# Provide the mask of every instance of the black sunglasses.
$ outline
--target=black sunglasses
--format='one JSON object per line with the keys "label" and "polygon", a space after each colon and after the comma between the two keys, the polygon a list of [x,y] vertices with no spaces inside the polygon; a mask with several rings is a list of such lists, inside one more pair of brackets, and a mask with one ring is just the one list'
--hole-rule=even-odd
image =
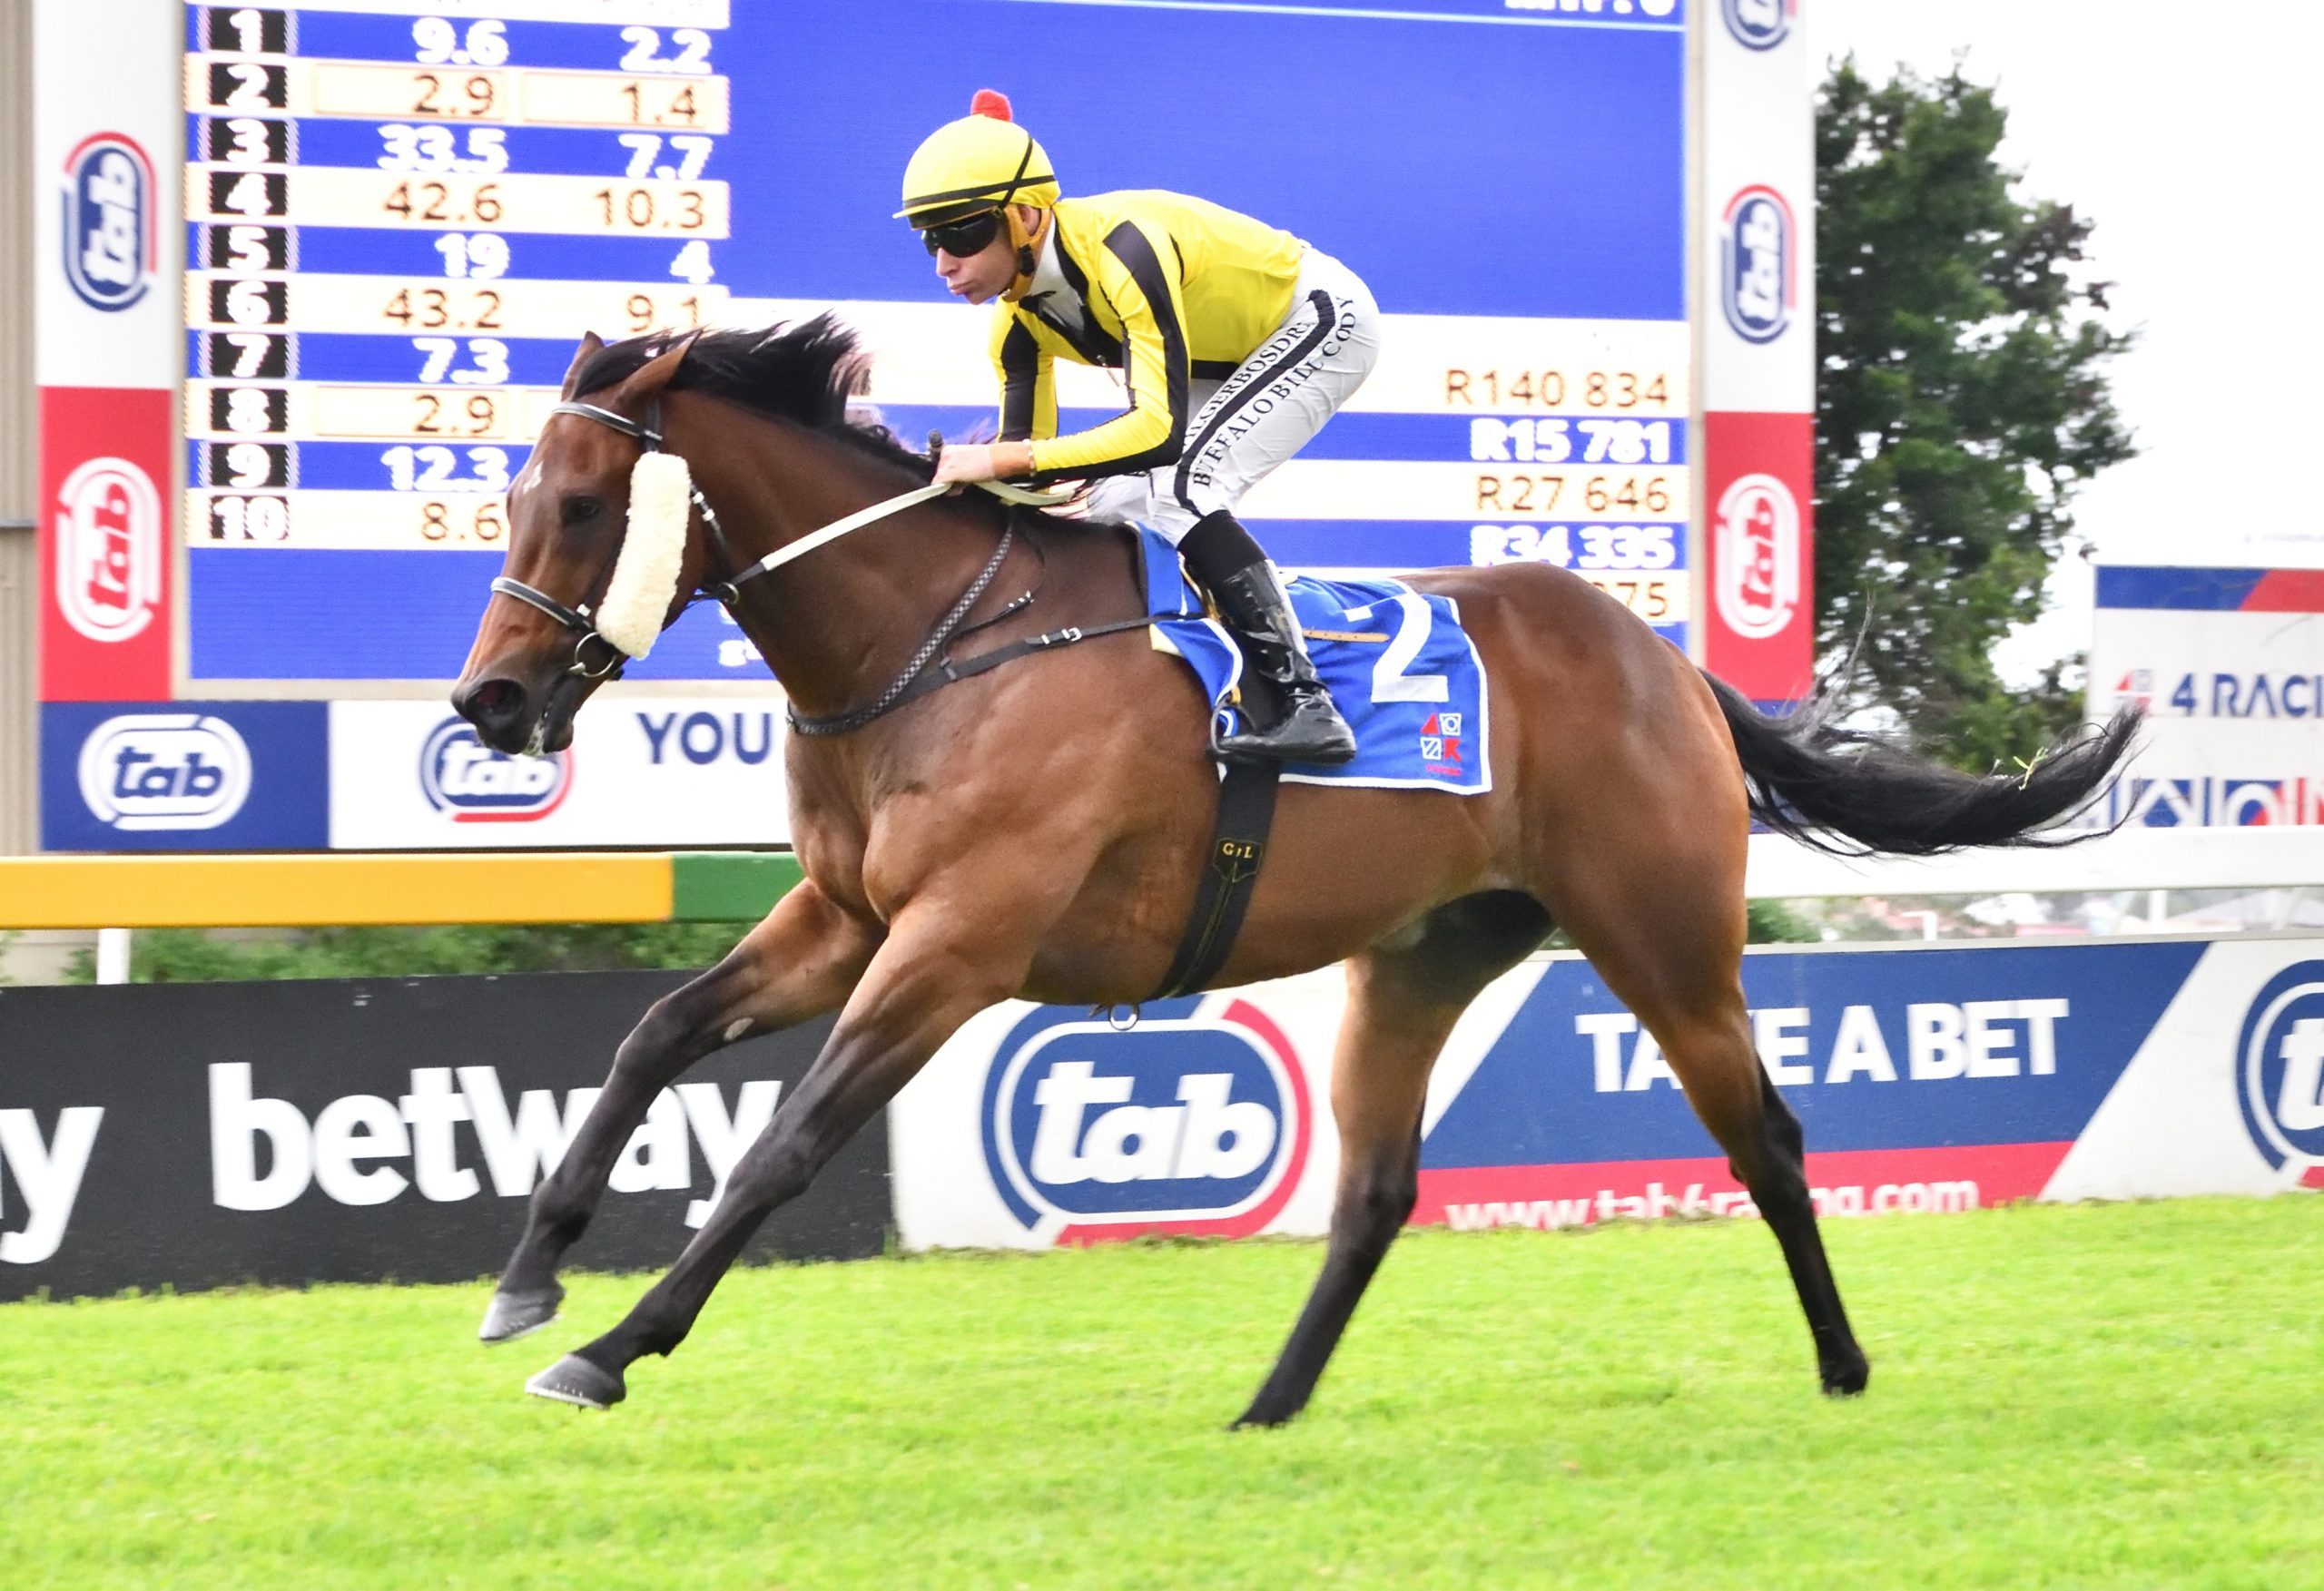
{"label": "black sunglasses", "polygon": [[983,251],[999,233],[1001,213],[996,209],[956,221],[927,227],[921,232],[929,255],[934,256],[940,250],[960,259],[967,259]]}

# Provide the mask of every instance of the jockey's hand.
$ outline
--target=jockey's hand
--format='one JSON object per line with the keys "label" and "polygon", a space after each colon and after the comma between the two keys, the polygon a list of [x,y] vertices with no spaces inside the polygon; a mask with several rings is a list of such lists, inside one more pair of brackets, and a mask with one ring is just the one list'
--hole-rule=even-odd
{"label": "jockey's hand", "polygon": [[1032,470],[1031,446],[1028,441],[1010,441],[987,445],[949,444],[942,448],[933,479],[937,484],[967,484],[1031,474]]}

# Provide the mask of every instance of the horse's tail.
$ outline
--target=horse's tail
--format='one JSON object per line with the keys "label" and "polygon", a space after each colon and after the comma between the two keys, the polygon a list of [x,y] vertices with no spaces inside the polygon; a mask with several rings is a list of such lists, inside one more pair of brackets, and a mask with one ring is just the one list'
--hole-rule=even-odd
{"label": "horse's tail", "polygon": [[1929,855],[1974,846],[2059,846],[2094,837],[2104,830],[2060,831],[2044,827],[2086,810],[2132,746],[2142,716],[2134,707],[2121,711],[2100,731],[2039,754],[2028,768],[1978,778],[1920,759],[1876,737],[1831,724],[1832,698],[1820,692],[1785,718],[1765,716],[1730,685],[1706,674],[1732,734],[1746,779],[1749,810],[1758,821],[1817,849],[1838,854]]}

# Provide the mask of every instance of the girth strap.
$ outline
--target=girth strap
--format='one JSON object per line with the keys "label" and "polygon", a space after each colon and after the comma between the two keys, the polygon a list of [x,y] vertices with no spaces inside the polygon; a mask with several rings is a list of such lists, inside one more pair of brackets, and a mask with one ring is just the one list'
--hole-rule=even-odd
{"label": "girth strap", "polygon": [[1147,1000],[1167,999],[1203,987],[1224,964],[1234,945],[1253,893],[1269,841],[1282,765],[1271,762],[1228,762],[1219,787],[1217,812],[1189,918],[1171,968]]}

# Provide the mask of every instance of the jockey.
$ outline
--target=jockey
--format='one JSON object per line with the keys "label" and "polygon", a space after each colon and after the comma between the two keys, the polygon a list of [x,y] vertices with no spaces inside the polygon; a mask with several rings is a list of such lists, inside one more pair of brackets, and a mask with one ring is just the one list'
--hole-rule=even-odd
{"label": "jockey", "polygon": [[[1279,573],[1232,512],[1246,490],[1303,447],[1364,382],[1378,356],[1377,309],[1366,286],[1343,264],[1287,233],[1197,198],[1153,190],[1064,199],[1046,152],[1011,120],[1008,100],[989,89],[976,94],[970,115],[937,129],[911,157],[898,215],[917,229],[951,293],[974,304],[1000,299],[990,347],[1002,386],[999,441],[942,449],[938,481],[1095,479],[1094,516],[1144,521],[1171,540],[1239,642],[1249,666],[1278,688],[1282,716],[1219,742],[1226,755],[1323,764],[1348,761],[1356,743],[1312,665]],[[1054,359],[1123,368],[1129,409],[1084,431],[1059,437]]]}

